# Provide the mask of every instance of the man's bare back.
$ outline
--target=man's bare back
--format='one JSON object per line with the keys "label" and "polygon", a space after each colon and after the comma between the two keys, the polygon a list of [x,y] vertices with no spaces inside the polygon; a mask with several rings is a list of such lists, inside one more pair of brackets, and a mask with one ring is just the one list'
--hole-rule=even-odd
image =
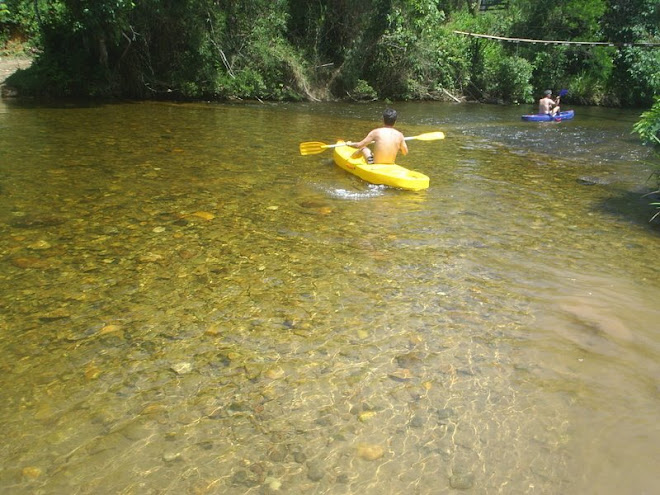
{"label": "man's bare back", "polygon": [[403,134],[394,128],[388,127],[383,127],[372,130],[367,137],[373,144],[373,154],[375,163],[384,164],[394,164],[399,150],[405,155],[408,151]]}
{"label": "man's bare back", "polygon": [[[357,148],[364,153],[367,160],[373,155],[373,163],[382,164],[394,164],[399,150],[405,156],[408,152],[407,144],[402,133],[393,127],[396,120],[396,112],[388,108],[384,113],[384,126],[379,128],[374,129],[361,141],[357,143],[352,143],[352,146]],[[373,143],[373,153],[367,147]]]}

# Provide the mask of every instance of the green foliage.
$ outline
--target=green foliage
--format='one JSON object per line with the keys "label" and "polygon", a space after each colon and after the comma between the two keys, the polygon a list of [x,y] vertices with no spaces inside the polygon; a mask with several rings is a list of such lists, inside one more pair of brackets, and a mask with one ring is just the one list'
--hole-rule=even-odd
{"label": "green foliage", "polygon": [[226,98],[260,97],[271,99],[299,99],[306,86],[303,60],[285,38],[287,14],[285,1],[254,0],[249,2],[239,2],[212,0],[182,0],[178,1],[150,0],[135,3],[128,0],[97,1],[79,0],[63,0],[58,3],[60,10],[45,17],[41,28],[45,49],[34,65],[34,72],[45,78],[42,85],[31,84],[21,89],[23,93],[62,96],[73,94],[107,96],[151,97]]}
{"label": "green foliage", "polygon": [[566,68],[567,64],[566,47],[560,46],[555,46],[542,51],[537,52],[533,60],[534,71],[533,78],[536,94],[541,94],[542,91],[549,88],[552,89],[559,85],[563,85],[568,78]]}
{"label": "green foliage", "polygon": [[474,46],[473,61],[477,70],[472,82],[479,87],[484,98],[488,100],[498,100],[510,103],[531,103],[534,98],[531,82],[533,68],[532,64],[522,57],[507,55],[504,47],[500,44],[476,42]]}
{"label": "green foliage", "polygon": [[[609,99],[605,92],[612,70],[611,57],[615,50],[611,48],[574,46],[569,45],[522,44],[515,47],[516,53],[533,63],[533,75],[531,81],[537,95],[543,90],[549,88],[571,88],[571,100],[585,104],[604,103]],[[509,36],[516,37],[549,40],[598,41],[602,39],[600,21],[607,7],[606,0],[542,0],[531,2],[520,0],[513,0],[514,6]]]}
{"label": "green foliage", "polygon": [[[660,94],[660,53],[656,50],[649,50],[633,47],[624,47],[614,56],[614,64],[611,82],[611,88],[620,98],[622,105],[647,105],[652,103],[654,95]],[[610,0],[608,9],[603,18],[603,31],[609,39],[624,43],[656,41],[660,35],[660,7],[657,0]]]}
{"label": "green foliage", "polygon": [[608,4],[609,8],[605,12],[603,18],[602,26],[604,34],[613,40],[625,43],[639,41],[649,37],[658,36],[660,33],[660,8],[656,0],[609,0]]}
{"label": "green foliage", "polygon": [[498,96],[507,102],[520,103],[532,103],[533,99],[532,86],[530,82],[532,75],[532,64],[523,58],[514,56],[501,59],[497,68],[496,86]]}
{"label": "green foliage", "polygon": [[638,133],[643,142],[651,144],[660,145],[660,96],[657,96],[653,105],[650,110],[646,111],[641,114],[640,119],[633,127],[633,131]]}
{"label": "green foliage", "polygon": [[303,62],[300,56],[285,38],[287,21],[286,4],[281,2],[266,2],[261,12],[253,12],[251,26],[245,32],[242,50],[245,56],[235,57],[238,71],[247,71],[250,79],[260,91],[257,95],[264,98],[276,100],[287,99],[296,99],[298,94],[305,91],[306,83],[304,76]]}
{"label": "green foliage", "polygon": [[660,94],[660,51],[634,47],[625,47],[620,49],[614,59],[614,67],[611,82],[612,89],[619,97],[622,104],[626,106],[642,106],[651,103],[654,96]]}
{"label": "green foliage", "polygon": [[[633,127],[633,131],[638,133],[643,142],[656,146],[656,150],[660,150],[660,96],[657,96],[651,109],[642,113],[639,120]],[[654,197],[660,195],[660,151],[656,151],[656,158],[655,163],[649,164],[656,168],[649,179],[654,178],[656,182],[656,190],[644,195]],[[652,217],[650,222],[660,218],[660,202],[651,202],[649,205],[658,211]]]}
{"label": "green foliage", "polygon": [[[455,73],[454,81],[457,87],[479,99],[496,99],[500,97],[500,92],[496,79],[502,59],[507,57],[506,46],[500,43],[448,34],[447,38],[452,41],[457,51],[451,60],[455,61],[453,67],[460,70]],[[506,35],[509,28],[510,17],[500,14],[493,14],[474,16],[467,12],[454,13],[448,26],[448,30],[456,30],[469,32],[486,33],[497,35]]]}
{"label": "green foliage", "polygon": [[[575,57],[567,56],[564,75],[560,80],[564,87],[570,88],[570,100],[575,103],[587,105],[611,105],[616,103],[609,89],[609,83],[613,68],[612,58],[616,52],[616,48],[608,47],[591,47],[570,50],[569,54],[576,53]],[[554,79],[548,79],[548,84],[552,83]]]}
{"label": "green foliage", "polygon": [[[660,202],[657,200],[660,199],[660,152],[656,152],[655,159],[655,163],[649,164],[657,169],[652,172],[652,173],[648,180],[655,180],[655,190],[651,191],[643,196],[648,197],[655,198],[655,201],[648,204],[657,212],[651,216],[650,223],[657,219],[660,219]],[[660,139],[655,134],[653,137],[658,147],[660,144]]]}
{"label": "green foliage", "polygon": [[11,55],[22,54],[17,52],[25,51],[29,48],[40,45],[40,39],[39,12],[49,8],[57,9],[58,1],[49,2],[45,0],[4,0],[0,2],[0,48]]}
{"label": "green foliage", "polygon": [[544,88],[569,88],[571,103],[647,105],[660,93],[660,51],[632,48],[565,46],[498,42],[455,35],[454,30],[505,36],[553,40],[657,41],[660,34],[660,10],[656,0],[510,0],[508,9],[478,14],[476,0],[365,0],[351,4],[337,0],[141,0],[0,0],[0,41],[19,30],[43,49],[28,73],[18,77],[23,94],[119,96],[141,98],[157,97],[293,100],[339,97],[409,99],[441,98],[445,90],[475,98],[522,102],[532,102]]}
{"label": "green foliage", "polygon": [[607,105],[611,103],[609,94],[606,88],[607,82],[595,74],[586,71],[582,71],[570,78],[570,100],[575,103],[586,105]]}
{"label": "green foliage", "polygon": [[510,33],[514,37],[553,40],[592,40],[599,35],[600,29],[599,21],[608,6],[606,0],[512,0],[516,14]]}
{"label": "green foliage", "polygon": [[364,80],[358,79],[356,86],[350,94],[353,99],[358,100],[366,100],[371,101],[376,100],[378,95],[374,89]]}
{"label": "green foliage", "polygon": [[7,22],[10,17],[10,12],[7,6],[7,5],[6,1],[0,1],[0,23],[4,23]]}

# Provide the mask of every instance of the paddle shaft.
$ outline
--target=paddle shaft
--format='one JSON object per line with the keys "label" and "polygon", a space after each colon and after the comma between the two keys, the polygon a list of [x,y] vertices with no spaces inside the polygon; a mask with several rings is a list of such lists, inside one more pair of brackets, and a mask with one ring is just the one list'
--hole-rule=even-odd
{"label": "paddle shaft", "polygon": [[[416,140],[428,141],[435,140],[444,139],[444,133],[439,131],[435,131],[414,136],[405,137],[404,139],[405,141]],[[344,145],[352,146],[356,143],[349,142]],[[342,145],[332,145],[332,147],[340,146]],[[372,141],[372,142],[368,144],[372,144],[376,141]]]}
{"label": "paddle shaft", "polygon": [[[349,142],[345,142],[343,143],[339,143],[331,145],[325,145],[324,148],[333,148],[343,146],[352,146],[358,143]],[[420,137],[418,136],[412,136],[408,137],[403,138],[405,141],[414,140]],[[373,141],[368,144],[372,144],[376,141]]]}
{"label": "paddle shaft", "polygon": [[[564,96],[568,93],[568,89],[564,89],[560,90],[559,94],[555,101],[558,106],[562,96]],[[560,111],[555,116],[553,116],[554,121],[559,122],[561,121]]]}
{"label": "paddle shaft", "polygon": [[[343,146],[354,146],[354,143],[350,142],[339,143],[330,145],[322,142],[304,142],[300,144],[300,153],[303,155],[315,154],[320,153],[327,149]],[[404,138],[406,140],[416,140],[427,141],[444,139],[444,132],[437,131]]]}

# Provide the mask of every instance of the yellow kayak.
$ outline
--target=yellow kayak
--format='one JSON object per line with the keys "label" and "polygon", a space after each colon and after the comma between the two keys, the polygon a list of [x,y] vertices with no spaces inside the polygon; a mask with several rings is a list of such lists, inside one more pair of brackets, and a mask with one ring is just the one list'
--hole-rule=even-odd
{"label": "yellow kayak", "polygon": [[373,184],[384,185],[409,190],[421,190],[429,187],[429,177],[421,173],[410,170],[395,164],[367,164],[364,157],[352,158],[357,149],[347,145],[341,146],[345,141],[338,141],[333,153],[333,159],[338,166],[364,180]]}

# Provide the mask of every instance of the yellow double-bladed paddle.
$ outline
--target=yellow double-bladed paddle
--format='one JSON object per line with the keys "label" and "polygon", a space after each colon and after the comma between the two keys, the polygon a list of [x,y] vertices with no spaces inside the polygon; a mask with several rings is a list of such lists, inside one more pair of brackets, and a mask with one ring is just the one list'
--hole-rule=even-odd
{"label": "yellow double-bladed paddle", "polygon": [[[334,148],[340,146],[349,146],[353,143],[348,143],[334,144],[330,145],[322,142],[304,142],[300,144],[300,154],[304,156],[306,155],[317,154],[322,152],[327,149]],[[431,132],[405,138],[406,141],[411,140],[430,141],[444,139],[444,133],[440,131]]]}

